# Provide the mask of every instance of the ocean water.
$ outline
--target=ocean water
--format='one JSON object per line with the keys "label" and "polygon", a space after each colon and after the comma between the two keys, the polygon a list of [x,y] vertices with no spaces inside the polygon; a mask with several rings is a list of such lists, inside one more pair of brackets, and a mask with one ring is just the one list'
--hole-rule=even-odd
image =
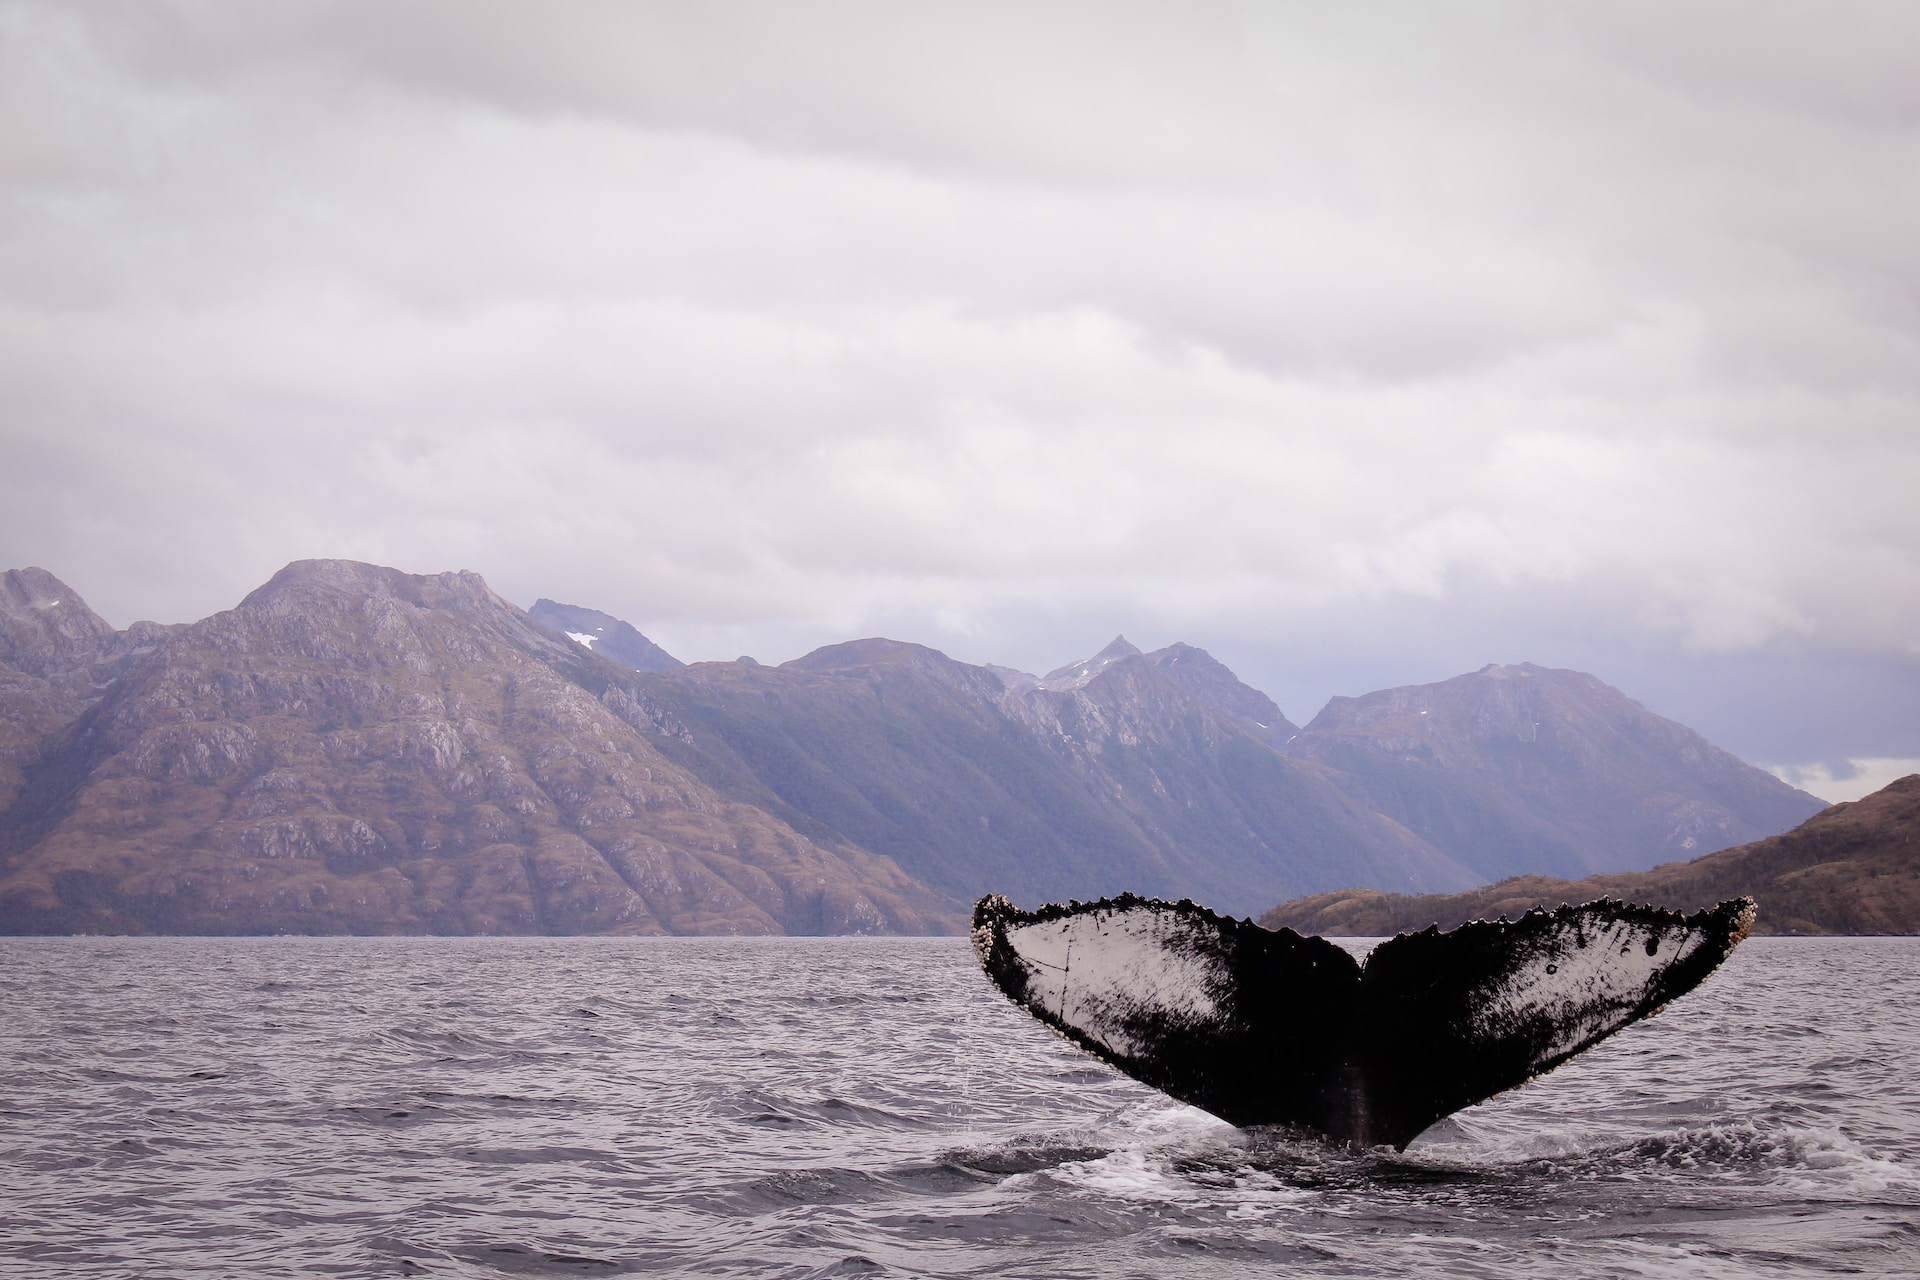
{"label": "ocean water", "polygon": [[1706,986],[1549,1076],[1441,1123],[1401,1155],[1349,1153],[1229,1127],[1115,1074],[1034,1022],[990,989],[961,940],[0,939],[0,1276],[428,1276],[1153,1276],[1500,1277],[1920,1275],[1920,939],[1750,940]]}

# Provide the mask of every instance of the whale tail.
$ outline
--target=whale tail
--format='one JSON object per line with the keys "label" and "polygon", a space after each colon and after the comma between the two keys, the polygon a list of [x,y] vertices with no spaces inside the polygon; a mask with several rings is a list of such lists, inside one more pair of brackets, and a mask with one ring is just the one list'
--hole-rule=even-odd
{"label": "whale tail", "polygon": [[1362,964],[1331,941],[1224,917],[1186,900],[1172,903],[1132,895],[1023,911],[995,894],[974,907],[972,940],[986,973],[1010,999],[1087,1050],[1137,1079],[1239,1126],[1280,1125],[1314,1131],[1343,1143],[1404,1147],[1432,1122],[1539,1075],[1699,985],[1747,935],[1756,913],[1752,899],[1735,899],[1691,915],[1608,900],[1531,912],[1518,921],[1472,922],[1446,934],[1434,928],[1381,943]]}

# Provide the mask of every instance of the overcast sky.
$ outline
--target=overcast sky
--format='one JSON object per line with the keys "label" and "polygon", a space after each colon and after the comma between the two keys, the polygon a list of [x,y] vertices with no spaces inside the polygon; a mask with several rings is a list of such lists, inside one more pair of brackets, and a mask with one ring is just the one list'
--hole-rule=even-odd
{"label": "overcast sky", "polygon": [[1831,799],[1920,766],[1920,18],[1913,4],[936,4],[0,3],[0,567],[45,566],[113,622],[188,620],[231,605],[289,559],[339,555],[425,572],[470,568],[522,606],[543,595],[623,615],[682,658],[788,659],[818,644],[877,633],[1037,671],[1089,654],[1114,636],[1205,646],[1303,722],[1330,696],[1443,678],[1494,661],[1579,667]]}

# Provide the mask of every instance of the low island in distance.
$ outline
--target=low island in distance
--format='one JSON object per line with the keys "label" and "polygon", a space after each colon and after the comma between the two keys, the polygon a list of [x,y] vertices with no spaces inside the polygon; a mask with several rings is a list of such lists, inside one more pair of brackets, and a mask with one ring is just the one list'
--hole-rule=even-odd
{"label": "low island in distance", "polygon": [[1731,897],[1752,896],[1760,906],[1755,935],[1900,935],[1920,933],[1920,774],[1913,773],[1857,801],[1833,805],[1788,832],[1682,862],[1668,863],[1646,871],[1599,875],[1575,881],[1534,875],[1516,877],[1458,894],[1401,895],[1360,887],[1295,898],[1264,913],[1258,922],[1269,929],[1290,928],[1307,935],[1382,937],[1438,925],[1443,931],[1473,919],[1516,918],[1535,907],[1610,897],[1691,912]]}

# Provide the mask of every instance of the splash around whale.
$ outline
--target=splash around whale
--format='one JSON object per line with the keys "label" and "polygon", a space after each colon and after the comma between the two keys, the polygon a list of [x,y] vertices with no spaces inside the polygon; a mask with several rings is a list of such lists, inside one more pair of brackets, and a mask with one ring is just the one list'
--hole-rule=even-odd
{"label": "splash around whale", "polygon": [[1362,964],[1334,943],[1219,915],[1190,901],[1169,902],[1132,895],[1023,911],[998,895],[982,898],[973,911],[972,942],[988,977],[1016,1004],[1126,1074],[1238,1126],[1288,1126],[1352,1145],[1404,1147],[1437,1119],[1533,1078],[1700,985],[1748,934],[1756,913],[1752,899],[1734,899],[1691,915],[1608,900],[1531,912],[1517,921],[1473,921],[1445,934],[1434,928],[1382,942]]}

